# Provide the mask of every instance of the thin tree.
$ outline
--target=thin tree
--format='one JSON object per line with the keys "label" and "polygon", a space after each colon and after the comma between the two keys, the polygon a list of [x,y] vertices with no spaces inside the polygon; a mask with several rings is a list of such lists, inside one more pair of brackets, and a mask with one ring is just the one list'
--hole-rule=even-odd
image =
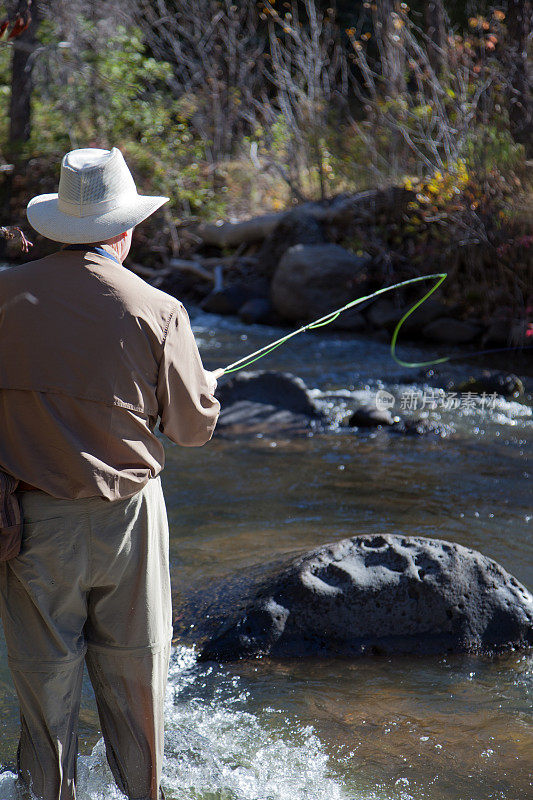
{"label": "thin tree", "polygon": [[509,118],[511,130],[514,140],[524,144],[528,156],[533,155],[533,109],[531,79],[527,53],[528,42],[531,34],[533,6],[530,0],[508,0],[507,19],[507,39],[505,51],[508,67],[508,77],[510,90],[509,97]]}
{"label": "thin tree", "polygon": [[405,49],[403,45],[403,28],[400,18],[395,9],[396,3],[392,0],[378,0],[375,7],[374,22],[376,40],[380,53],[381,67],[386,94],[391,98],[396,98],[405,91]]}
{"label": "thin tree", "polygon": [[425,31],[429,41],[428,52],[428,56],[432,67],[437,76],[441,73],[446,64],[446,39],[447,35],[446,16],[443,0],[428,0],[425,4],[424,15],[425,13]]}
{"label": "thin tree", "polygon": [[13,53],[11,65],[11,86],[9,116],[9,149],[14,150],[22,143],[28,141],[31,133],[31,101],[33,86],[33,78],[34,52],[37,46],[37,40],[36,36],[40,18],[37,0],[20,0],[20,2],[14,3],[8,8],[8,21],[12,22],[11,30],[9,36],[13,43]]}

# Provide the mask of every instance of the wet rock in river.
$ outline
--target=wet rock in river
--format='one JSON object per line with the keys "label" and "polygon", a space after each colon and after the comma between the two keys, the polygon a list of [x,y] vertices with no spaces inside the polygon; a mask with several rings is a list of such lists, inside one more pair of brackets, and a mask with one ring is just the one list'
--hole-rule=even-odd
{"label": "wet rock in river", "polygon": [[393,416],[389,409],[383,409],[370,405],[364,405],[352,412],[346,423],[349,427],[363,428],[379,428],[384,427],[394,433],[410,436],[420,436],[431,434],[445,438],[455,433],[455,429],[449,424],[434,421],[426,417],[404,418]]}
{"label": "wet rock in river", "polygon": [[[442,302],[436,298],[430,297],[409,316],[402,325],[402,333],[409,336],[420,334],[421,329],[438,318],[446,316],[454,312]],[[408,305],[403,308],[401,316],[409,310],[414,304],[414,300],[411,306]]]}
{"label": "wet rock in river", "polygon": [[486,370],[476,377],[472,376],[465,380],[457,383],[450,382],[447,388],[451,391],[462,392],[470,392],[478,394],[493,394],[495,393],[504,397],[518,397],[524,393],[524,386],[520,378],[516,375]]}
{"label": "wet rock in river", "polygon": [[528,324],[526,320],[520,319],[510,319],[496,319],[491,322],[483,337],[482,344],[483,347],[494,347],[521,346],[526,345],[527,341]]}
{"label": "wet rock in river", "polygon": [[219,384],[216,395],[221,404],[221,413],[216,427],[219,432],[236,434],[249,433],[304,432],[324,420],[325,416],[312,399],[303,381],[290,373],[262,372],[241,372]]}
{"label": "wet rock in river", "polygon": [[354,410],[348,420],[349,427],[369,427],[392,426],[400,419],[398,417],[394,417],[388,409],[379,409],[375,406],[369,405],[365,405]]}
{"label": "wet rock in river", "polygon": [[362,332],[368,329],[368,323],[366,317],[358,310],[358,306],[344,312],[335,320],[330,324],[335,330],[355,332]]}
{"label": "wet rock in river", "polygon": [[249,300],[243,304],[238,313],[240,319],[247,324],[274,324],[279,321],[274,312],[271,302],[266,298],[257,297]]}
{"label": "wet rock in river", "polygon": [[345,656],[408,654],[491,653],[533,646],[533,596],[498,564],[476,551],[446,541],[387,534],[358,536],[331,544],[285,563],[238,587],[239,595],[230,586],[219,593],[222,609],[215,606],[202,613],[202,618],[216,621],[201,650],[201,659],[224,661],[267,654],[273,657]]}
{"label": "wet rock in river", "polygon": [[[495,393],[503,397],[518,397],[525,393],[526,389],[523,382],[527,382],[527,378],[521,378],[514,374],[490,369],[484,369],[474,373],[462,380],[453,379],[448,369],[445,367],[441,369],[430,368],[421,370],[417,376],[417,380],[432,387],[441,388],[446,391],[467,392],[493,394]],[[407,374],[398,379],[398,383],[411,383],[412,375]]]}
{"label": "wet rock in river", "polygon": [[210,313],[214,313],[224,315],[237,314],[239,310],[251,297],[251,293],[246,285],[239,283],[229,284],[229,285],[222,289],[214,290],[202,301],[201,305],[202,309]]}

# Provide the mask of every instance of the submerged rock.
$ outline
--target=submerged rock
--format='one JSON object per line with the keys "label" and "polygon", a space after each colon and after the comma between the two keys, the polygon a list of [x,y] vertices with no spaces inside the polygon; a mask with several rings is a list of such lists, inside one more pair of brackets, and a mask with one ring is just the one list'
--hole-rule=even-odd
{"label": "submerged rock", "polygon": [[212,606],[203,618],[217,621],[201,651],[201,660],[227,661],[262,655],[281,657],[387,655],[396,654],[491,653],[533,646],[533,596],[498,564],[476,551],[445,541],[388,534],[359,536],[328,545],[270,570],[268,575],[252,579],[245,589],[241,581],[238,587],[239,595],[228,586],[220,594],[223,611]]}
{"label": "submerged rock", "polygon": [[478,394],[496,394],[506,397],[511,397],[515,398],[524,393],[524,385],[517,375],[487,370],[476,377],[472,376],[465,380],[457,383],[451,382],[447,388],[452,391],[461,392],[470,392]]}
{"label": "submerged rock", "polygon": [[[465,378],[460,380],[453,378],[446,366],[438,369],[434,368],[420,370],[417,375],[417,380],[432,387],[441,388],[446,391],[465,392],[472,392],[478,394],[497,394],[503,397],[518,397],[527,391],[523,382],[527,382],[527,378],[521,378],[514,374],[492,369],[483,369],[472,373]],[[412,375],[407,374],[398,378],[398,382],[409,384],[413,379]]]}
{"label": "submerged rock", "polygon": [[216,395],[221,404],[221,411],[217,427],[218,432],[237,434],[265,433],[269,434],[280,432],[300,433],[310,429],[321,421],[325,421],[325,416],[312,399],[303,381],[291,373],[266,372],[241,372],[217,386]]}
{"label": "submerged rock", "polygon": [[452,424],[435,421],[428,418],[415,418],[411,419],[399,419],[391,429],[395,433],[411,436],[424,436],[430,434],[443,438],[451,437],[456,431]]}

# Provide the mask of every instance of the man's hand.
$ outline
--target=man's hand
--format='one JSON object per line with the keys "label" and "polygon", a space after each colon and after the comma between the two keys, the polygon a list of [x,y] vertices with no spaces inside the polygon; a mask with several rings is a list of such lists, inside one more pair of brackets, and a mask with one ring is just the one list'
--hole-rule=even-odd
{"label": "man's hand", "polygon": [[212,371],[205,370],[211,394],[214,395],[217,387],[217,379],[221,377],[225,372],[223,368],[219,368],[219,369]]}

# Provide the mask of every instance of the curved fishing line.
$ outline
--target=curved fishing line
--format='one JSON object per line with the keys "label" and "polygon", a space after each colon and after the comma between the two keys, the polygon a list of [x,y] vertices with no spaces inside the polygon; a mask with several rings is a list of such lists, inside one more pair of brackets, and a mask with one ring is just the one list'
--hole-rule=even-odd
{"label": "curved fishing line", "polygon": [[308,323],[275,341],[232,363],[224,369],[224,374],[229,374],[244,369],[275,350],[295,336],[306,331],[322,327],[336,320],[342,313],[382,294],[408,285],[426,280],[437,279],[437,283],[401,318],[394,331],[391,343],[391,354],[394,360],[402,366],[415,367],[427,366],[442,363],[450,358],[448,357],[422,362],[404,362],[396,357],[396,344],[399,331],[404,322],[432,293],[438,289],[447,276],[447,273],[436,273],[406,280],[390,286],[384,287],[368,295],[358,298],[312,322]]}
{"label": "curved fishing line", "polygon": [[401,317],[394,330],[391,342],[391,356],[399,365],[410,368],[417,368],[445,363],[450,360],[450,356],[446,356],[440,358],[422,362],[410,362],[402,360],[396,356],[396,344],[400,328],[408,317],[428,299],[441,285],[447,276],[447,273],[442,273],[439,278],[436,284]]}

